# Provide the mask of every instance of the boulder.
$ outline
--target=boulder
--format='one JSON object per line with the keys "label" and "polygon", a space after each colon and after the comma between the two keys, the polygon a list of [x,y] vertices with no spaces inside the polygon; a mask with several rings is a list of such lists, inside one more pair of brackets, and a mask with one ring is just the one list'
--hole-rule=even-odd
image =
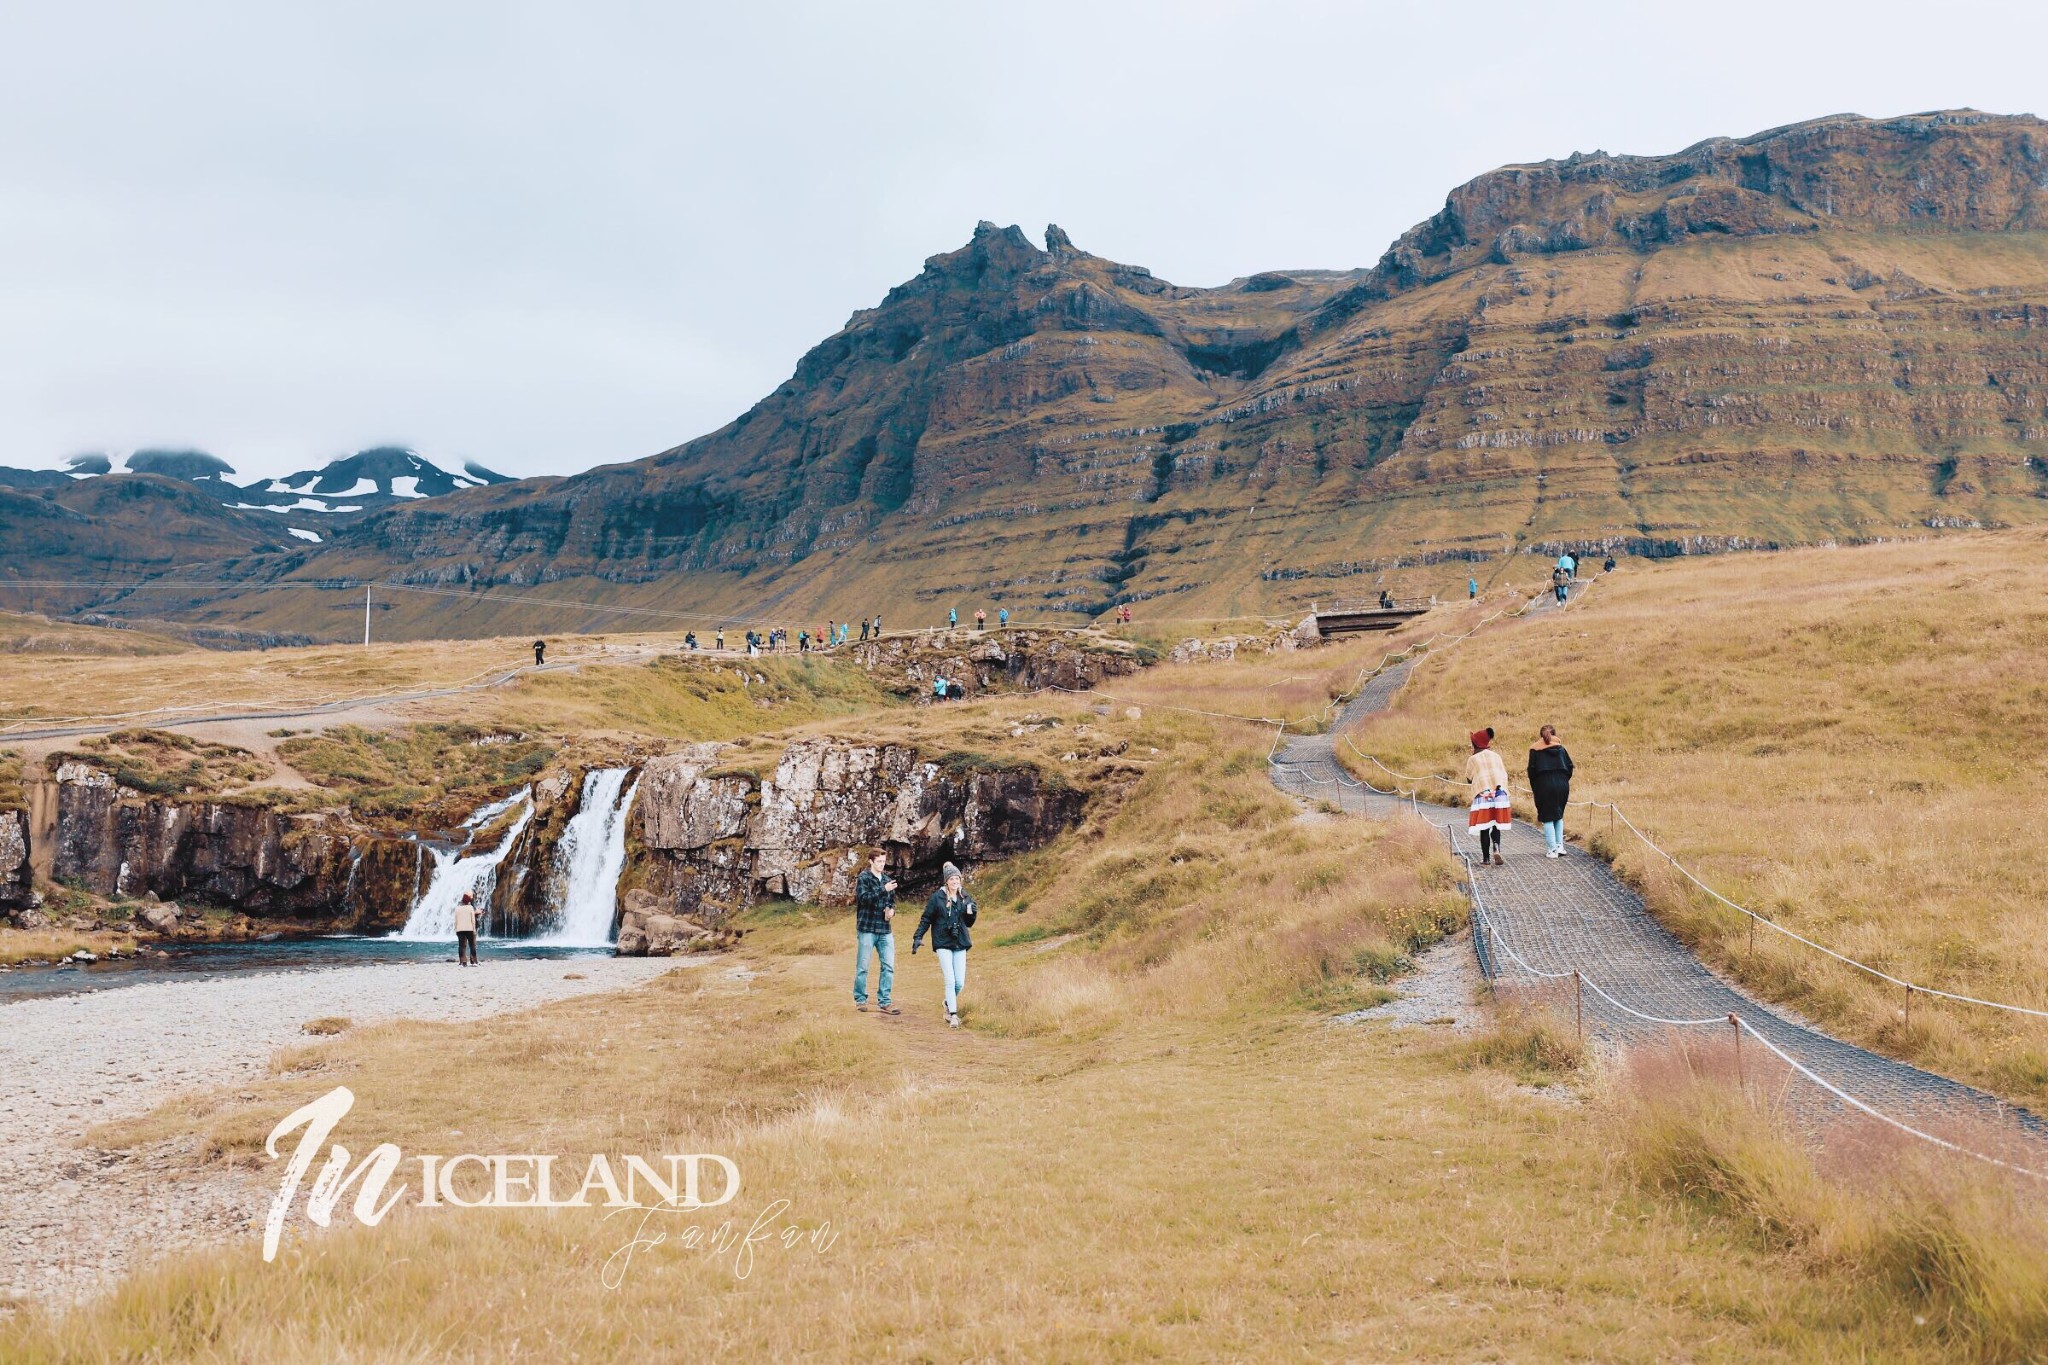
{"label": "boulder", "polygon": [[175,903],[157,903],[147,901],[138,914],[138,919],[149,928],[158,933],[167,935],[176,931],[180,923],[180,909]]}

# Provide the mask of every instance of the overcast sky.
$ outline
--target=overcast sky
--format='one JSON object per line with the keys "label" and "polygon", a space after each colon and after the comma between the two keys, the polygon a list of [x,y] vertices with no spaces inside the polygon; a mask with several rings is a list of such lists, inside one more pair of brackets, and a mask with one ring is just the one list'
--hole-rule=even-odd
{"label": "overcast sky", "polygon": [[1018,3],[487,3],[0,3],[0,464],[53,467],[79,451],[171,444],[212,450],[250,475],[286,473],[380,442],[532,475],[640,457],[722,425],[789,375],[802,352],[988,218],[1038,234],[1057,221],[1081,247],[1186,284],[1215,284],[1263,269],[1366,266],[1458,183],[1496,165],[1595,149],[1655,154],[1837,111],[1885,115],[1967,105],[1998,112],[2048,112],[2048,5],[1598,4]]}

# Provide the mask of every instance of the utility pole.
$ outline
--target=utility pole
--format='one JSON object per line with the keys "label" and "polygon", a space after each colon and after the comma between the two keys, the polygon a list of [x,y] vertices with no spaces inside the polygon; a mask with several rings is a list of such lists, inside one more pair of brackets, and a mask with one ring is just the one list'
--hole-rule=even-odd
{"label": "utility pole", "polygon": [[371,587],[366,583],[365,592],[364,637],[363,642],[365,648],[369,648],[371,631]]}

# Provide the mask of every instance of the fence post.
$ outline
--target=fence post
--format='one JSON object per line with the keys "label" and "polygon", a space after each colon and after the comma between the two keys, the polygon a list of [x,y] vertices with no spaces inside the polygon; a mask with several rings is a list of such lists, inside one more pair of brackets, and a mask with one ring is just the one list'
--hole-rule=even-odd
{"label": "fence post", "polygon": [[1741,1050],[1741,1041],[1742,1027],[1738,1016],[1731,1011],[1727,1017],[1734,1031],[1734,1049],[1739,1088],[1743,1087],[1745,1080],[1743,1072]]}
{"label": "fence post", "polygon": [[1906,1029],[1910,1031],[1911,1019],[1911,1007],[1914,988],[1909,983],[1905,988],[1906,997],[1904,1019]]}
{"label": "fence post", "polygon": [[1756,915],[1752,912],[1749,916],[1748,955],[1753,960],[1755,939]]}
{"label": "fence post", "polygon": [[1575,1037],[1578,1048],[1583,1049],[1583,981],[1579,969],[1574,969],[1573,975],[1575,991]]}

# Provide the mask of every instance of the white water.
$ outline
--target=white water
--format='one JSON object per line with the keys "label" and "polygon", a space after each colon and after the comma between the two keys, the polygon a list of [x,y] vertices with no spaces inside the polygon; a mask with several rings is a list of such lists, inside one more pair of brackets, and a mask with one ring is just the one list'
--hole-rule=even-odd
{"label": "white water", "polygon": [[392,936],[398,939],[448,941],[453,938],[455,909],[464,893],[473,893],[480,915],[489,904],[500,866],[533,816],[531,788],[524,788],[505,800],[482,807],[464,822],[464,828],[474,832],[518,804],[521,812],[494,848],[474,853],[429,847],[434,869],[425,892],[418,897],[403,928]]}
{"label": "white water", "polygon": [[556,849],[550,899],[557,908],[556,928],[531,942],[569,946],[604,946],[613,942],[619,879],[624,867],[627,819],[637,788],[637,780],[620,795],[630,768],[592,770],[585,776],[579,812],[569,822]]}

